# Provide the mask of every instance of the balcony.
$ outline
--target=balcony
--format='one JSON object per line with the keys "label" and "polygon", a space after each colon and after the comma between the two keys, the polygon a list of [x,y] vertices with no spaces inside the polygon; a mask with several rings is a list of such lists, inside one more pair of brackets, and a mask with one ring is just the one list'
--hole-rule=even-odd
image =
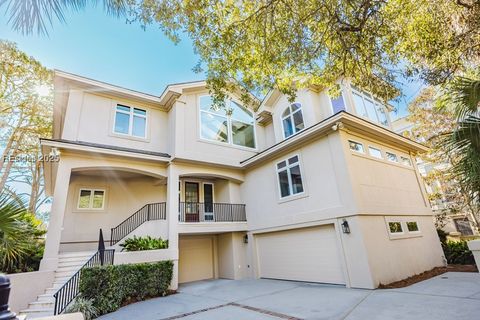
{"label": "balcony", "polygon": [[190,223],[207,222],[246,222],[246,217],[245,204],[215,203],[184,202],[180,202],[179,207],[179,222]]}

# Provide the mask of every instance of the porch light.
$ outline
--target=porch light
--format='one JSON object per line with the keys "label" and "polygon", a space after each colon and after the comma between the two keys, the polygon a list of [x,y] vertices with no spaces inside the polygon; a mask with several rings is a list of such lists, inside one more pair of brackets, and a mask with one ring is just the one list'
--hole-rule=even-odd
{"label": "porch light", "polygon": [[350,228],[347,220],[345,219],[343,219],[343,221],[341,225],[342,227],[343,233],[348,234],[350,233]]}
{"label": "porch light", "polygon": [[248,234],[245,234],[243,240],[244,243],[247,244],[248,244]]}

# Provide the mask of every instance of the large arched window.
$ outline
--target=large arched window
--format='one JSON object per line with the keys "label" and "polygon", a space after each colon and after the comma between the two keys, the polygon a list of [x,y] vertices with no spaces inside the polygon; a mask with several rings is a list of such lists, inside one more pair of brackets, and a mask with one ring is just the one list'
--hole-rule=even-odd
{"label": "large arched window", "polygon": [[217,108],[213,105],[211,96],[202,96],[200,99],[200,105],[201,137],[204,139],[212,140],[249,148],[255,148],[255,139],[254,116],[250,111],[233,100],[229,100],[225,102],[225,108]]}
{"label": "large arched window", "polygon": [[283,112],[282,117],[282,123],[283,127],[284,139],[304,129],[304,123],[301,105],[300,103],[293,103]]}

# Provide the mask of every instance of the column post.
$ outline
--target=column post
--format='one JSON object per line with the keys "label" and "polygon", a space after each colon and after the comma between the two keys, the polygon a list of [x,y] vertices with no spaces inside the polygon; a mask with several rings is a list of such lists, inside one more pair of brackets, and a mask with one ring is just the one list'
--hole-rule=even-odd
{"label": "column post", "polygon": [[63,223],[67,200],[71,173],[71,168],[65,160],[60,160],[58,165],[52,204],[45,246],[44,255],[39,266],[41,271],[48,270],[56,270],[58,263],[58,257],[60,245],[61,235],[63,227]]}
{"label": "column post", "polygon": [[174,255],[175,259],[173,259],[174,264],[173,271],[173,275],[171,284],[170,289],[175,290],[178,288],[178,262],[179,248],[178,225],[178,221],[179,207],[178,203],[179,183],[179,174],[178,169],[174,163],[170,163],[167,169],[167,202],[166,206],[167,210],[168,231],[169,249],[174,251]]}

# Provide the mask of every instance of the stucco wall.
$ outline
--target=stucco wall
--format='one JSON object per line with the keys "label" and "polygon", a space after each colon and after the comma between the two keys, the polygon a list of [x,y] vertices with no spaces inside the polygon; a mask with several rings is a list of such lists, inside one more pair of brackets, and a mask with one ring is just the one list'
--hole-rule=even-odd
{"label": "stucco wall", "polygon": [[[344,165],[343,152],[337,148],[341,145],[338,134],[334,134],[320,138],[296,149],[275,158],[247,171],[245,181],[241,186],[242,195],[247,207],[247,219],[250,230],[315,221],[345,215],[354,210],[349,206],[352,202],[348,182],[345,175],[346,169]],[[279,193],[279,187],[275,163],[299,154],[304,189],[304,193],[281,199]]]}
{"label": "stucco wall", "polygon": [[[72,250],[77,251],[95,249],[97,244],[99,228],[103,229],[105,239],[109,239],[110,235],[110,229],[117,226],[120,223],[148,203],[165,202],[166,196],[166,186],[157,179],[149,177],[141,177],[125,179],[121,178],[116,180],[116,177],[72,175],[70,182],[61,240],[61,251],[66,250]],[[104,210],[96,211],[87,211],[77,209],[79,189],[83,187],[88,188],[101,188],[106,190],[106,200]],[[77,244],[65,244],[69,242],[82,242]]]}
{"label": "stucco wall", "polygon": [[374,283],[377,287],[380,283],[385,284],[404,279],[408,277],[431,269],[435,267],[444,265],[443,253],[433,221],[431,216],[407,216],[398,217],[398,219],[405,219],[417,221],[420,231],[418,234],[413,235],[406,237],[390,238],[385,217],[377,216],[360,216],[358,219],[366,249]]}
{"label": "stucco wall", "polygon": [[13,274],[9,274],[8,277],[10,279],[11,287],[9,302],[9,306],[12,311],[16,313],[27,308],[29,303],[34,302],[38,295],[43,294],[47,288],[52,286],[54,279],[54,271],[37,271],[33,272],[21,273]]}
{"label": "stucco wall", "polygon": [[[66,112],[65,124],[62,136],[63,139],[96,143],[160,152],[168,152],[168,116],[166,112],[147,105],[137,103],[122,99],[91,94],[80,91],[71,91]],[[147,119],[146,138],[141,138],[125,136],[120,135],[113,132],[115,112],[116,104],[121,104],[132,107],[137,107],[147,111]]]}

